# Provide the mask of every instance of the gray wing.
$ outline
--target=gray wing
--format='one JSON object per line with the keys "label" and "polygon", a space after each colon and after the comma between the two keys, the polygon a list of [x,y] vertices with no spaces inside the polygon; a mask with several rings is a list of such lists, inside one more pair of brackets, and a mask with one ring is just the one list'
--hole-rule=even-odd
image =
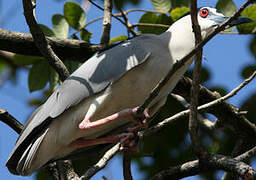
{"label": "gray wing", "polygon": [[[151,53],[143,48],[143,36],[142,36],[126,41],[108,50],[96,54],[88,60],[72,74],[63,83],[48,99],[41,107],[31,120],[27,123],[26,127],[19,138],[7,163],[11,161],[12,156],[16,156],[14,161],[17,161],[17,155],[19,158],[28,145],[32,142],[36,135],[40,134],[48,125],[52,119],[58,116],[68,108],[77,104],[82,100],[88,97],[100,92],[106,88],[107,86],[116,81],[128,71],[134,67],[146,61]],[[17,150],[17,154],[15,154]]]}

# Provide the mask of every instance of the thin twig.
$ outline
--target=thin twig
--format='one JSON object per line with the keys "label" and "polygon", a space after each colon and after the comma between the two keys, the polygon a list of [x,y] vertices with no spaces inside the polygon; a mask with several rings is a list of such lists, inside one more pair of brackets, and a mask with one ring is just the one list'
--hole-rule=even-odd
{"label": "thin twig", "polygon": [[162,24],[158,24],[144,23],[134,23],[136,24],[132,24],[131,27],[142,26],[156,27],[161,27],[168,28],[171,26],[169,25]]}
{"label": "thin twig", "polygon": [[[141,12],[152,13],[161,14],[165,14],[166,16],[166,13],[155,11],[148,10],[142,9],[129,9],[125,11],[124,10],[125,14],[128,14],[132,12]],[[122,16],[120,13],[118,14],[114,14],[117,16]]]}
{"label": "thin twig", "polygon": [[23,126],[18,120],[11,115],[5,110],[1,108],[0,109],[0,120],[6,124],[13,129],[13,130],[19,134],[21,133],[24,127]]}
{"label": "thin twig", "polygon": [[[211,131],[215,129],[216,127],[217,121],[213,122],[208,119],[204,117],[199,113],[198,113],[197,117],[200,124],[203,128],[209,131]],[[170,95],[177,101],[186,109],[187,109],[191,106],[190,105],[182,96],[175,94],[171,93]]]}
{"label": "thin twig", "polygon": [[[35,43],[39,50],[42,54],[47,60],[52,67],[57,71],[62,81],[66,79],[69,75],[69,73],[67,69],[60,59],[59,59],[50,46],[45,36],[40,27],[37,23],[34,16],[34,12],[35,4],[32,4],[31,0],[23,0],[24,15],[26,19],[26,21],[29,27]],[[35,1],[32,2],[35,3]]]}
{"label": "thin twig", "polygon": [[130,157],[132,157],[130,152],[125,152],[123,156],[123,172],[124,180],[130,180],[134,179],[132,178],[131,167],[131,162],[132,158]]}
{"label": "thin twig", "polygon": [[120,143],[117,143],[117,144],[107,151],[99,161],[89,169],[86,171],[84,175],[79,178],[82,180],[89,180],[92,176],[105,167],[109,160],[117,153],[118,153],[118,152],[120,148]]}
{"label": "thin twig", "polygon": [[[104,11],[104,9],[95,3],[91,0],[88,0],[89,2],[99,9],[103,11]],[[125,22],[124,22],[119,18],[116,16],[115,16],[111,13],[112,18],[113,17],[121,23],[126,26]]]}
{"label": "thin twig", "polygon": [[[123,11],[126,15],[132,12],[137,12],[135,11],[142,12],[154,13],[163,14],[167,14],[165,13],[154,11],[147,10],[141,9],[128,9],[130,10]],[[85,26],[85,27],[95,22],[104,18],[103,16],[101,17],[99,17],[92,20],[88,22]],[[117,13],[112,15],[115,17],[122,17],[122,13]]]}
{"label": "thin twig", "polygon": [[102,27],[102,33],[101,40],[101,44],[105,44],[105,45],[109,44],[110,37],[111,25],[111,20],[112,4],[112,0],[104,0],[104,17]]}
{"label": "thin twig", "polygon": [[126,26],[128,30],[128,32],[131,32],[135,37],[137,34],[134,29],[130,22],[129,21],[129,20],[126,13],[121,9],[120,8],[121,15],[123,18],[126,24]]}

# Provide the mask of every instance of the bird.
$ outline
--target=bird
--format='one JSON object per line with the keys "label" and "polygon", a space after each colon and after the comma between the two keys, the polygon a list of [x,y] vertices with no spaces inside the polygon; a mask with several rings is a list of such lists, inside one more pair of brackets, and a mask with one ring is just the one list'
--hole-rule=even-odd
{"label": "bird", "polygon": [[[196,47],[190,12],[189,12],[171,25],[166,32],[159,35],[151,34],[143,34],[127,40],[103,51],[95,53],[91,58],[86,61],[63,82],[51,95],[42,106],[36,109],[27,122],[17,141],[13,150],[7,161],[6,166],[12,174],[26,176],[30,175],[50,162],[65,158],[82,150],[96,145],[120,141],[124,138],[129,138],[129,133],[111,134],[115,130],[119,129],[133,122],[138,123],[133,116],[138,106],[142,104],[151,91],[168,72],[172,69],[174,64],[180,60]],[[143,113],[145,118],[153,116],[165,103],[168,95],[172,90],[193,61],[194,57],[192,57],[179,69],[177,70],[160,91],[156,98],[149,105],[147,111]],[[210,7],[202,7],[198,9],[198,22],[201,28],[202,40],[220,24],[228,19],[214,8]],[[240,17],[229,24],[226,28],[245,23],[251,22],[249,18]]]}

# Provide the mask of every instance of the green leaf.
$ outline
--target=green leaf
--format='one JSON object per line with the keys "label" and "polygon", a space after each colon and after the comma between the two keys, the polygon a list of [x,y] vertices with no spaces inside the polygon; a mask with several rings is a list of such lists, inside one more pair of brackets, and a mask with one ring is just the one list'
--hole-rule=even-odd
{"label": "green leaf", "polygon": [[54,27],[54,32],[57,38],[61,38],[64,39],[68,38],[69,28],[69,26],[64,16],[60,14],[57,14],[53,15],[52,19],[53,29]]}
{"label": "green leaf", "polygon": [[70,60],[66,60],[65,62],[64,60],[64,63],[69,71],[71,73],[73,73],[79,66],[80,68],[80,66],[82,63],[75,61]]}
{"label": "green leaf", "polygon": [[67,21],[70,26],[77,30],[80,30],[85,26],[86,22],[86,15],[84,11],[80,6],[80,5],[74,2],[66,2],[64,6],[64,17],[65,17]]}
{"label": "green leaf", "polygon": [[42,105],[43,103],[44,105],[44,101],[40,99],[30,99],[28,103],[29,103],[30,106],[37,106],[38,107]]}
{"label": "green leaf", "polygon": [[[163,14],[161,15],[157,15],[154,13],[146,13],[140,18],[139,23],[159,24],[171,25],[172,21],[171,17],[168,16]],[[160,34],[166,31],[168,28],[152,26],[139,26],[138,29],[141,33],[146,34],[144,33]]]}
{"label": "green leaf", "polygon": [[43,58],[42,57],[34,56],[28,56],[17,54],[16,53],[13,57],[13,60],[14,64],[19,65],[17,66],[21,66],[30,65],[43,60]]}
{"label": "green leaf", "polygon": [[87,30],[83,28],[80,32],[80,35],[81,39],[85,41],[90,43],[90,38],[92,37],[92,33]]}
{"label": "green leaf", "polygon": [[55,31],[53,31],[48,27],[46,25],[40,24],[39,25],[43,32],[45,36],[52,37],[56,37],[55,33],[53,32]]}
{"label": "green leaf", "polygon": [[40,61],[34,64],[33,65],[29,72],[28,83],[30,92],[31,92],[42,89],[45,87],[49,79],[50,69],[50,67],[47,62],[43,61]]}
{"label": "green leaf", "polygon": [[225,16],[229,17],[233,15],[236,11],[237,10],[236,6],[232,0],[219,0],[216,6],[216,9],[223,13]]}
{"label": "green leaf", "polygon": [[256,72],[256,66],[254,65],[249,65],[244,68],[243,69],[241,73],[241,76],[244,78],[248,78],[255,70]]}
{"label": "green leaf", "polygon": [[131,3],[134,5],[140,4],[139,3],[143,0],[114,0],[114,6],[113,7],[119,10],[125,6],[126,4]]}
{"label": "green leaf", "polygon": [[250,48],[251,52],[254,56],[256,59],[256,36],[254,36],[251,41],[250,44]]}
{"label": "green leaf", "polygon": [[50,68],[50,75],[49,79],[50,87],[50,91],[54,91],[57,87],[59,80],[59,76],[57,72],[52,68]]}
{"label": "green leaf", "polygon": [[172,7],[171,8],[173,9],[179,7],[190,7],[190,0],[169,0],[171,1],[171,5]]}
{"label": "green leaf", "polygon": [[8,68],[8,66],[4,60],[3,62],[0,58],[0,72],[2,72],[7,66]]}
{"label": "green leaf", "polygon": [[158,12],[162,12],[165,13],[169,12],[169,11],[171,8],[171,1],[169,0],[151,0],[152,5],[154,9]]}
{"label": "green leaf", "polygon": [[255,33],[256,29],[256,4],[255,4],[253,5],[252,5],[246,8],[242,13],[243,16],[249,18],[253,20],[254,22],[244,24],[240,25],[237,26],[237,28],[240,34],[246,34]]}
{"label": "green leaf", "polygon": [[182,16],[190,11],[190,9],[186,7],[181,7],[173,9],[170,13],[173,21],[176,21]]}
{"label": "green leaf", "polygon": [[115,37],[110,40],[109,43],[110,44],[114,44],[114,43],[123,41],[127,39],[128,39],[128,37],[124,35],[120,35],[120,36]]}
{"label": "green leaf", "polygon": [[217,92],[222,96],[226,95],[226,94],[228,91],[224,88],[221,86],[214,86],[209,89],[213,92],[216,91]]}

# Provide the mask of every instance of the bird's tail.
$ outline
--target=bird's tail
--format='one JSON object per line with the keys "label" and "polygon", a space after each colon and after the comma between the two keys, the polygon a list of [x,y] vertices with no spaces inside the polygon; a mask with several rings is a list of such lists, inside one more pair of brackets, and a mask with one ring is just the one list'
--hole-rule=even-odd
{"label": "bird's tail", "polygon": [[37,152],[38,149],[48,130],[47,128],[39,137],[34,139],[34,141],[30,142],[30,144],[25,147],[27,148],[22,150],[21,148],[14,149],[6,164],[7,167],[12,174],[26,176],[30,175],[35,171],[46,163],[47,163],[48,160],[46,160],[46,162],[40,164],[36,163],[34,163],[35,161],[36,156]]}

